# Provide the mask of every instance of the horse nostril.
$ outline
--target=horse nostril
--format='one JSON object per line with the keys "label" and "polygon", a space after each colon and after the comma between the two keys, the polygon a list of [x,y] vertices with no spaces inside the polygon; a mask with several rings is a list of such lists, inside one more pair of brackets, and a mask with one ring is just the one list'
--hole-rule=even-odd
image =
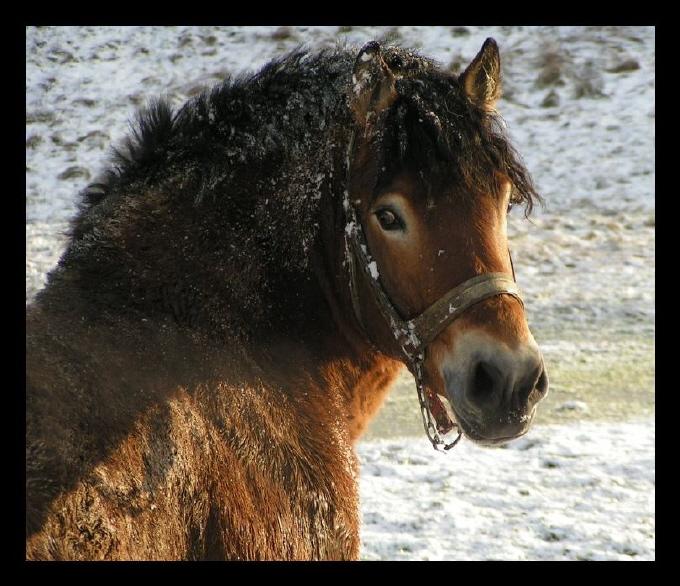
{"label": "horse nostril", "polygon": [[547,373],[544,367],[542,367],[540,376],[534,388],[537,393],[537,400],[545,396],[547,392],[549,383]]}
{"label": "horse nostril", "polygon": [[476,364],[473,371],[470,383],[470,398],[474,401],[479,402],[491,399],[498,390],[498,386],[501,376],[497,368],[487,362],[481,361]]}
{"label": "horse nostril", "polygon": [[516,389],[516,395],[519,405],[529,404],[529,407],[541,400],[546,394],[548,386],[548,377],[542,362],[527,380]]}

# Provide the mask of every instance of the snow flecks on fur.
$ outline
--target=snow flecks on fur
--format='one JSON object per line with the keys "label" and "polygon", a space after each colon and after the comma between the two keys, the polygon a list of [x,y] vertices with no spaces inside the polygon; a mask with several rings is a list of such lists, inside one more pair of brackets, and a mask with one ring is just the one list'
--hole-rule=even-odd
{"label": "snow flecks on fur", "polygon": [[371,276],[374,280],[378,280],[379,276],[379,272],[377,266],[377,264],[375,260],[372,261],[368,263],[368,269],[370,272]]}

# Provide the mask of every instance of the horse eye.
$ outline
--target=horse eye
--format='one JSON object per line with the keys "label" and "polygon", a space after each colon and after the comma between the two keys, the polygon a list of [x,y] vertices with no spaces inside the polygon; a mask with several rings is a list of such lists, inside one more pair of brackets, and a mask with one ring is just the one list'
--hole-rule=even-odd
{"label": "horse eye", "polygon": [[404,225],[402,220],[391,210],[385,208],[377,211],[376,215],[383,229],[389,231],[400,230],[404,230]]}
{"label": "horse eye", "polygon": [[506,214],[507,213],[509,214],[513,208],[513,204],[511,201],[508,205]]}

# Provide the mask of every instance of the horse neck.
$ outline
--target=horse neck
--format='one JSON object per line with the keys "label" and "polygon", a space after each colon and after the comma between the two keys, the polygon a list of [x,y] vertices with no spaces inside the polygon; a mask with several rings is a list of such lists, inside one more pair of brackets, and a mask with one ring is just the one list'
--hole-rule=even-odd
{"label": "horse neck", "polygon": [[[173,330],[200,333],[216,348],[222,345],[226,357],[238,348],[253,359],[254,369],[265,378],[271,369],[287,380],[312,380],[319,386],[318,399],[324,401],[332,388],[338,390],[352,437],[356,438],[376,411],[401,365],[375,350],[353,323],[343,251],[344,215],[341,203],[345,176],[336,171],[344,166],[348,138],[344,132],[325,143],[332,146],[325,157],[317,156],[314,176],[333,175],[333,185],[323,189],[318,218],[308,208],[305,215],[275,204],[271,212],[262,204],[276,191],[261,193],[258,206],[245,199],[262,231],[253,230],[253,241],[245,241],[240,232],[224,233],[234,221],[228,215],[244,208],[237,201],[232,209],[219,209],[225,204],[217,200],[213,215],[199,210],[177,196],[169,197],[157,191],[120,203],[129,207],[97,221],[100,242],[74,243],[43,296],[71,306],[76,314],[85,310],[96,319],[100,312],[122,311],[115,317],[131,329],[142,320],[147,330],[161,331],[153,325],[173,323]],[[319,219],[320,228],[307,262],[275,261],[279,254],[267,248],[278,236],[288,240],[279,248],[288,248],[290,257],[304,230],[294,222],[308,222]],[[276,187],[296,202],[314,196],[311,184],[309,193],[302,193],[303,183],[293,180],[293,190],[284,180]],[[241,251],[219,250],[220,242],[227,248],[239,242]],[[244,266],[237,275],[232,268],[242,262]],[[300,163],[313,153],[299,154]],[[116,227],[127,221],[124,234]],[[295,256],[302,258],[302,251],[295,251]],[[236,263],[232,255],[241,254]]]}

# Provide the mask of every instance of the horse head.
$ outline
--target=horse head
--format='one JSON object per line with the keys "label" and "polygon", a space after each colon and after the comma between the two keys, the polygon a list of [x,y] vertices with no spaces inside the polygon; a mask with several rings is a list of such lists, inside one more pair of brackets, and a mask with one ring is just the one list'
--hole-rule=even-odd
{"label": "horse head", "polygon": [[348,154],[347,234],[360,239],[348,256],[351,263],[365,266],[354,281],[353,304],[357,321],[373,344],[385,353],[406,362],[427,389],[429,411],[445,404],[447,415],[435,414],[442,429],[447,420],[476,442],[492,446],[525,434],[532,422],[538,402],[547,394],[548,380],[542,355],[530,330],[519,291],[514,285],[514,273],[507,240],[507,215],[512,204],[525,203],[528,215],[534,200],[540,199],[520,159],[506,140],[495,106],[501,92],[500,59],[496,42],[489,38],[464,72],[458,77],[438,69],[435,64],[407,51],[369,43],[358,53],[348,94],[355,126]]}

